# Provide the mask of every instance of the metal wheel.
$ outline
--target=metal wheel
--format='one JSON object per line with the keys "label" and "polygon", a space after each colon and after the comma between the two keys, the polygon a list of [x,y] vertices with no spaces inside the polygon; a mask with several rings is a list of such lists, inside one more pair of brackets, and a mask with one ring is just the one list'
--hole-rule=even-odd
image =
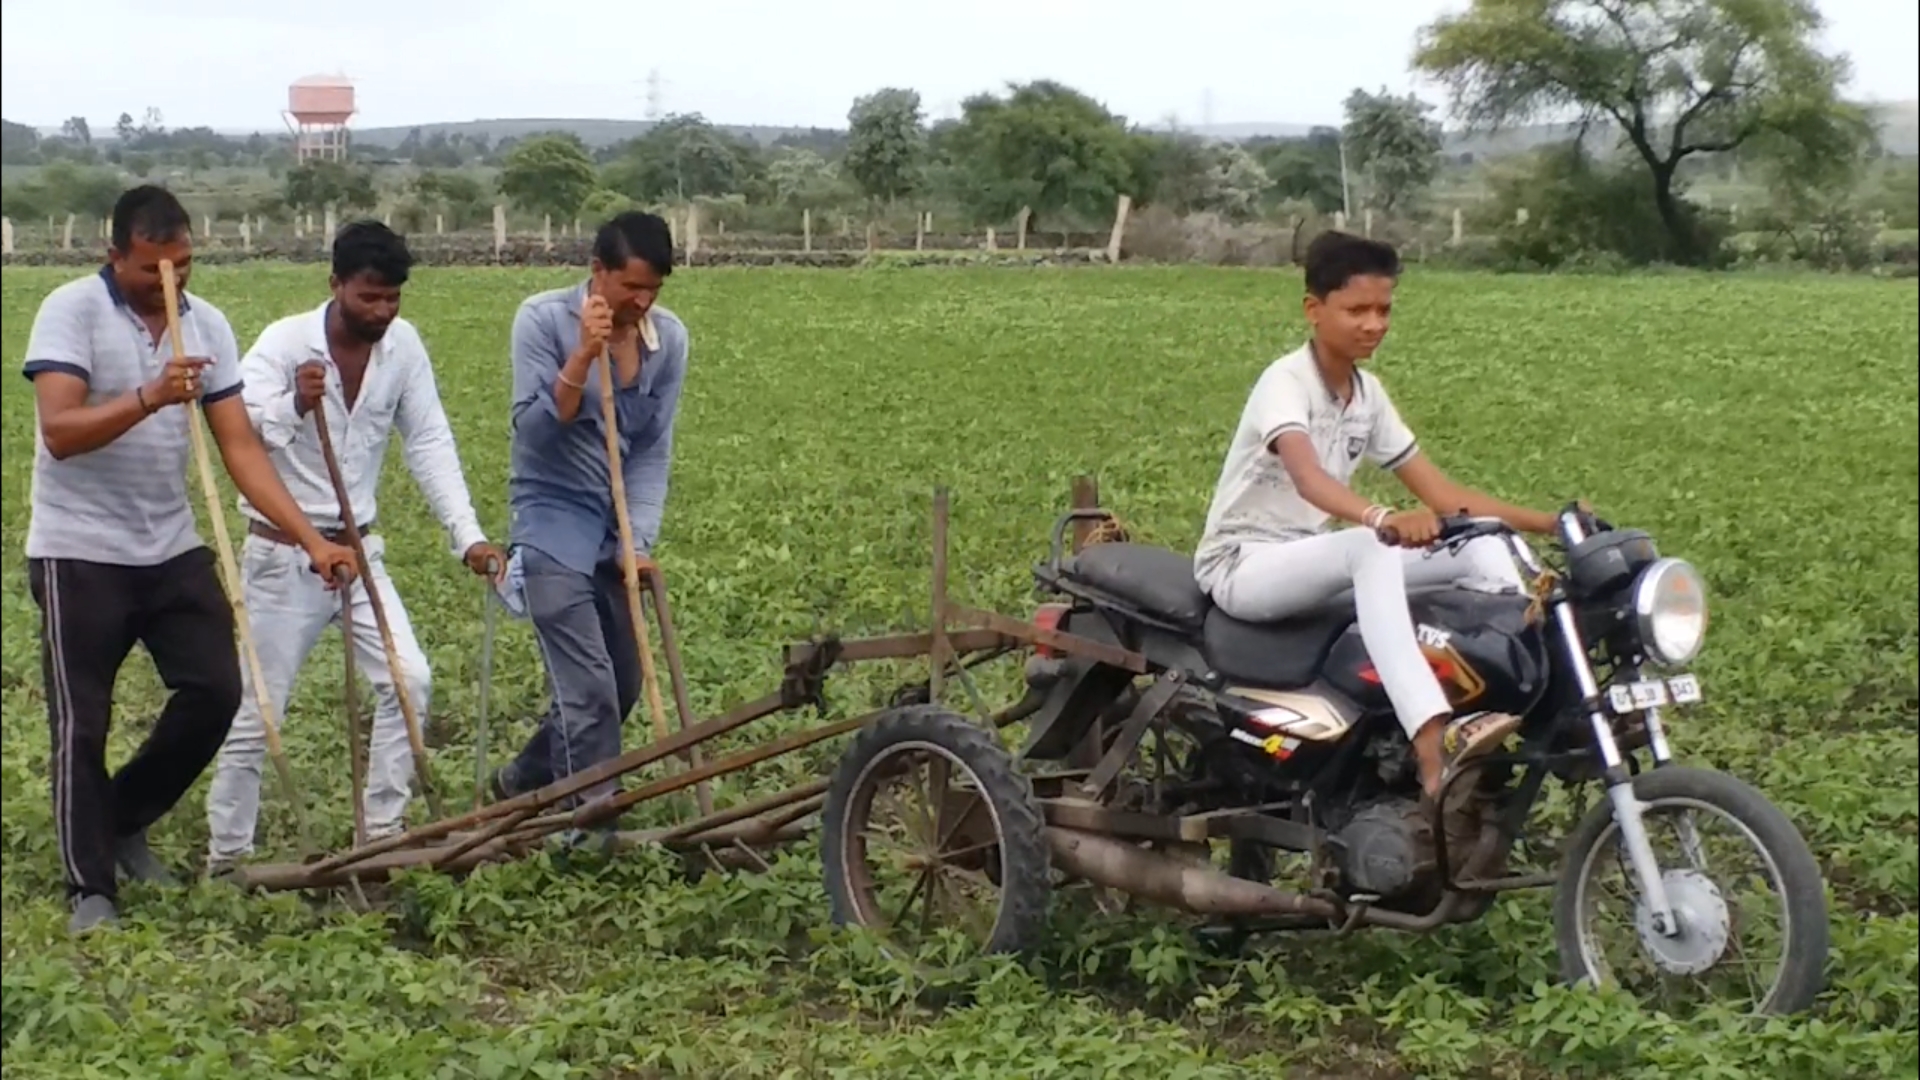
{"label": "metal wheel", "polygon": [[1028,780],[1016,770],[1011,755],[980,725],[937,706],[903,708],[861,733],[836,768],[823,808],[824,880],[835,924],[868,927],[904,953],[917,954],[950,932],[958,932],[977,953],[1018,952],[1039,941],[1051,892],[1051,875],[1042,819]]}
{"label": "metal wheel", "polygon": [[1821,989],[1830,933],[1819,866],[1788,819],[1755,789],[1728,775],[1711,770],[1666,766],[1637,776],[1633,782],[1669,900],[1682,927],[1673,938],[1656,933],[1622,845],[1609,802],[1603,801],[1590,812],[1569,842],[1555,902],[1556,941],[1565,979],[1617,984],[1669,1013],[1681,1014],[1696,1004],[1745,1002],[1754,1014],[1792,1014],[1810,1005]]}

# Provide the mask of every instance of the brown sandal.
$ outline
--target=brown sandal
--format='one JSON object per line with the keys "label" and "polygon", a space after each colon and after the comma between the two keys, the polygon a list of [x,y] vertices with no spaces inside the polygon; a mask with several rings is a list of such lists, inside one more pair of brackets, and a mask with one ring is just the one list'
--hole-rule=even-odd
{"label": "brown sandal", "polygon": [[[1439,790],[1448,790],[1448,784],[1475,759],[1500,746],[1521,725],[1521,718],[1507,713],[1482,713],[1453,721],[1444,729],[1441,740],[1442,768],[1438,783]],[[1435,797],[1434,792],[1423,792],[1430,801]]]}

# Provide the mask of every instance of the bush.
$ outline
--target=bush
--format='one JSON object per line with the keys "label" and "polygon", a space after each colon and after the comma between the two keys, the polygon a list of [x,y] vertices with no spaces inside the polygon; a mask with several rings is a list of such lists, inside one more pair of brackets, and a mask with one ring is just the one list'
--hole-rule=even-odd
{"label": "bush", "polygon": [[[1580,263],[1616,268],[1678,262],[1676,246],[1654,200],[1652,181],[1642,166],[1600,164],[1572,145],[1541,151],[1528,166],[1492,180],[1493,197],[1478,215],[1477,230],[1496,234],[1502,259],[1510,268],[1569,269]],[[1706,265],[1725,265],[1723,219],[1683,200],[1682,207],[1693,250]]]}
{"label": "bush", "polygon": [[1197,213],[1179,217],[1164,207],[1150,206],[1129,218],[1123,244],[1124,256],[1156,262],[1195,262],[1214,265],[1243,266],[1276,266],[1292,264],[1296,243],[1296,228],[1258,223],[1235,224],[1214,213]]}

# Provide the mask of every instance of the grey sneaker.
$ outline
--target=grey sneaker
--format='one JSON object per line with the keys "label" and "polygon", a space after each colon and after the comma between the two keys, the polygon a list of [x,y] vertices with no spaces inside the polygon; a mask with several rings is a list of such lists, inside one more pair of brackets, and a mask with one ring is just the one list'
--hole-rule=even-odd
{"label": "grey sneaker", "polygon": [[115,846],[115,862],[130,880],[168,887],[176,887],[179,882],[151,851],[144,831],[119,839]]}
{"label": "grey sneaker", "polygon": [[86,894],[74,901],[68,927],[70,935],[79,935],[103,927],[112,926],[118,922],[117,906],[111,898],[97,894]]}

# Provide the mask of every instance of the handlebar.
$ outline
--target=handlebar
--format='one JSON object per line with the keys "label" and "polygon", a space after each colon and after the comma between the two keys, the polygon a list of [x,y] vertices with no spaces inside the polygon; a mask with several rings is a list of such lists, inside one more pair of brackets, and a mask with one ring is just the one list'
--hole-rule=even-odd
{"label": "handlebar", "polygon": [[[1512,531],[1509,525],[1499,519],[1488,517],[1476,517],[1459,514],[1441,516],[1439,520],[1440,528],[1430,546],[1436,547],[1465,542],[1485,536],[1499,535]],[[1399,531],[1391,526],[1384,526],[1376,530],[1376,535],[1383,544],[1397,547],[1402,545]]]}
{"label": "handlebar", "polygon": [[[1511,534],[1515,531],[1500,519],[1489,517],[1475,517],[1463,513],[1440,516],[1440,529],[1429,547],[1439,547],[1468,542],[1481,537]],[[1560,512],[1560,543],[1569,548],[1592,536],[1614,530],[1614,524],[1599,517],[1581,503],[1571,503]],[[1375,532],[1381,542],[1389,546],[1401,546],[1401,538],[1397,530],[1389,526],[1384,526]]]}

